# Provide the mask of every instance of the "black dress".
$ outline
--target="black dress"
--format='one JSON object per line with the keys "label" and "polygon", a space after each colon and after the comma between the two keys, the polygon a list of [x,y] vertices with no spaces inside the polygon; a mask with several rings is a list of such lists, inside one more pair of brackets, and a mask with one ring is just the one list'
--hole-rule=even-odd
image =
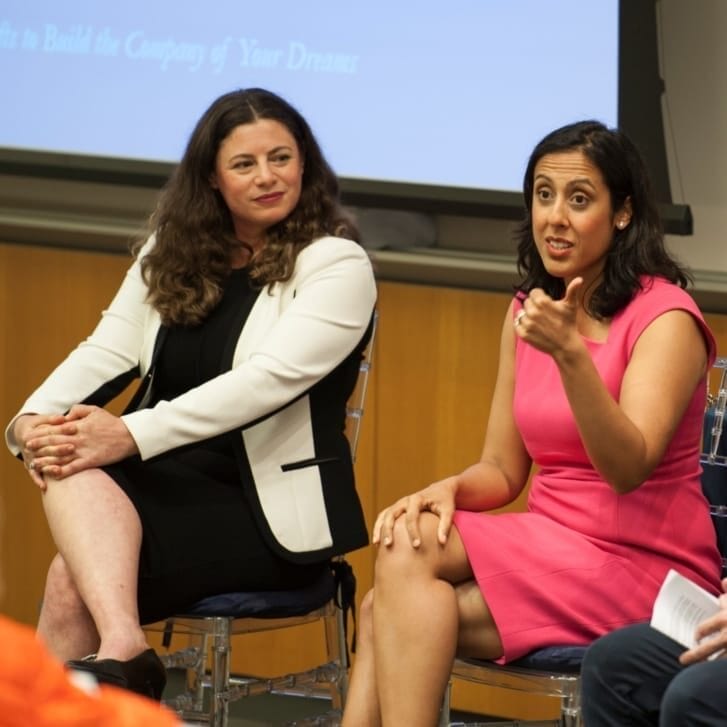
{"label": "black dress", "polygon": [[[233,447],[241,434],[237,430],[187,446],[175,449],[146,461],[133,457],[104,469],[126,493],[140,516],[143,530],[139,570],[139,606],[141,623],[149,623],[179,612],[204,597],[223,592],[291,588],[308,583],[320,573],[323,564],[301,565],[290,563],[271,551],[260,534],[244,495]],[[233,347],[259,292],[251,287],[246,269],[233,271],[227,282],[221,302],[202,324],[194,327],[173,327],[168,330],[156,360],[152,405],[158,401],[171,399],[229,369]]]}

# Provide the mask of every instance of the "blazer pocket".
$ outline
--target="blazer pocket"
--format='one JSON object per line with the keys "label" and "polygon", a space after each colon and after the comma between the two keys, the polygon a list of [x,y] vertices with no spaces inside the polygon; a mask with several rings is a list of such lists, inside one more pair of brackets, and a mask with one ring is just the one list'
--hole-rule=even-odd
{"label": "blazer pocket", "polygon": [[314,457],[316,458],[311,458],[281,465],[281,470],[285,472],[310,467],[328,463],[341,461],[339,457]]}

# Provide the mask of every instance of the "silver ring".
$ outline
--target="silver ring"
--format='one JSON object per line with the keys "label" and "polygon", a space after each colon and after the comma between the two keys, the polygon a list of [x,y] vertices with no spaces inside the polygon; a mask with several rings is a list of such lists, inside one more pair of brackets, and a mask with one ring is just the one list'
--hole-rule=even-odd
{"label": "silver ring", "polygon": [[522,311],[519,311],[514,320],[514,326],[516,327],[520,324],[522,319],[526,314],[524,310],[520,310]]}
{"label": "silver ring", "polygon": [[29,463],[27,467],[29,471],[35,470],[35,462],[33,461]]}

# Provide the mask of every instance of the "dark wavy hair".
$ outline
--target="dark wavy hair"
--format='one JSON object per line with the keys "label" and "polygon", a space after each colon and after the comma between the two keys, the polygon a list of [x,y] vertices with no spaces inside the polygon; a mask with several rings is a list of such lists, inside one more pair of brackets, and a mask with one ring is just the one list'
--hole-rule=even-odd
{"label": "dark wavy hair", "polygon": [[[326,160],[307,122],[298,111],[282,98],[267,90],[253,88],[233,91],[215,100],[196,124],[181,160],[162,191],[156,208],[150,218],[149,229],[156,234],[156,244],[141,260],[142,273],[149,290],[148,299],[166,324],[193,325],[202,321],[220,300],[223,284],[230,271],[231,252],[246,242],[236,239],[231,215],[220,193],[210,185],[220,145],[236,127],[263,119],[275,120],[285,126],[295,139],[304,165],[299,203],[288,216],[268,229],[264,246],[248,265],[251,279],[259,286],[290,279],[299,252],[316,238],[327,234],[360,240],[355,224],[345,215],[340,204],[338,180]],[[138,257],[146,238],[134,243],[132,250]]]}
{"label": "dark wavy hair", "polygon": [[532,229],[532,210],[535,166],[544,155],[579,150],[599,169],[610,192],[612,213],[616,213],[629,199],[632,213],[630,223],[622,230],[616,229],[606,259],[602,278],[592,292],[587,311],[598,318],[610,318],[629,303],[640,287],[640,275],[660,276],[684,288],[692,281],[689,272],[666,251],[661,221],[653,196],[647,168],[637,147],[622,131],[608,128],[598,121],[588,120],[564,126],[546,135],[537,145],[530,156],[524,176],[523,191],[526,210],[525,217],[516,232],[518,273],[523,277],[516,289],[526,293],[536,287],[543,288],[552,298],[561,298],[565,291],[564,281],[547,273],[536,246]]}

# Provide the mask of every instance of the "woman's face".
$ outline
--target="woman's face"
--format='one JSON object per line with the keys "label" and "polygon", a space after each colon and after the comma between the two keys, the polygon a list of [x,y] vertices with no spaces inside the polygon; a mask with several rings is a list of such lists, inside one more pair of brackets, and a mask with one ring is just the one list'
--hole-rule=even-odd
{"label": "woman's face", "polygon": [[579,150],[545,154],[537,163],[534,170],[532,207],[532,229],[537,248],[547,272],[552,275],[564,279],[566,286],[575,276],[582,276],[586,286],[602,274],[606,255],[611,246],[616,226],[622,229],[630,222],[631,214],[629,202],[614,214],[612,210],[611,194],[599,169]]}
{"label": "woman's face", "polygon": [[303,163],[298,146],[293,136],[282,123],[268,119],[260,119],[253,122],[237,126],[221,143],[217,155],[214,173],[211,180],[212,186],[220,192],[232,215],[236,236],[255,248],[262,243],[265,231],[288,216],[298,203],[301,194]]}

